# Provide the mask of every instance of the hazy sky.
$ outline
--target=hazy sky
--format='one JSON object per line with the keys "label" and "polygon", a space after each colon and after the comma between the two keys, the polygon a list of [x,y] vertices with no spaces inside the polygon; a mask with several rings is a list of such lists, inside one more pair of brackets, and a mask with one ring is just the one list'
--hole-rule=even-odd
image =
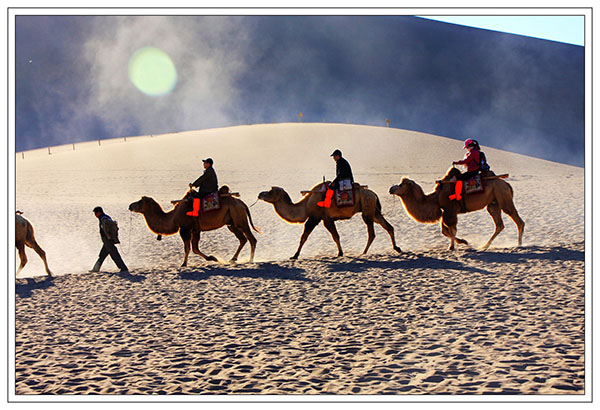
{"label": "hazy sky", "polygon": [[564,16],[556,15],[534,16],[530,15],[514,16],[501,15],[493,16],[487,16],[474,15],[470,16],[426,16],[424,18],[483,29],[491,30],[543,39],[581,46],[585,45],[585,37],[584,28],[585,20],[584,16]]}
{"label": "hazy sky", "polygon": [[[460,139],[476,137],[480,144],[577,165],[584,165],[584,47],[479,29],[406,16],[19,16],[15,20],[16,151],[88,140],[174,132],[255,123],[296,122],[301,111],[305,122],[336,122],[384,126],[388,118],[392,127],[415,130]],[[130,78],[131,57],[148,46],[169,57],[177,74],[165,95],[146,95]]]}

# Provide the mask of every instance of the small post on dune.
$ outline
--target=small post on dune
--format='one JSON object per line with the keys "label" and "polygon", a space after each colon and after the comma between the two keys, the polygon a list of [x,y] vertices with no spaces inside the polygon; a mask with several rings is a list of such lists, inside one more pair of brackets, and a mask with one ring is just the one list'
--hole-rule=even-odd
{"label": "small post on dune", "polygon": [[22,159],[24,159],[24,152],[22,152]]}
{"label": "small post on dune", "polygon": [[98,140],[98,143],[100,147],[101,145],[101,140]]}
{"label": "small post on dune", "polygon": [[74,151],[75,149],[75,145],[73,142],[72,147]]}
{"label": "small post on dune", "polygon": [[51,155],[51,150],[49,146],[48,149],[48,155]]}

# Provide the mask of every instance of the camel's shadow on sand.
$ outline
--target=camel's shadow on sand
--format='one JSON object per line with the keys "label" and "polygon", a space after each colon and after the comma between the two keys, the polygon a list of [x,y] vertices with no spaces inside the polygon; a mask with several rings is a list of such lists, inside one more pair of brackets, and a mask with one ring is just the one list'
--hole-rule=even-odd
{"label": "camel's shadow on sand", "polygon": [[523,263],[536,260],[549,261],[585,261],[585,251],[571,249],[561,246],[551,247],[529,246],[530,247],[517,248],[510,252],[496,252],[492,251],[480,252],[475,252],[469,253],[467,257],[472,260],[477,260],[486,263]]}
{"label": "camel's shadow on sand", "polygon": [[238,278],[241,277],[261,279],[272,279],[302,281],[311,281],[305,275],[306,271],[302,269],[294,267],[288,267],[277,263],[265,262],[260,263],[221,265],[214,265],[192,271],[183,271],[179,272],[179,278],[186,280],[197,280],[199,281],[206,280],[212,276],[225,276]]}
{"label": "camel's shadow on sand", "polygon": [[324,261],[331,272],[341,273],[346,272],[357,273],[361,273],[371,269],[376,270],[413,270],[417,269],[440,270],[451,270],[462,271],[466,273],[475,273],[491,275],[495,275],[495,273],[487,270],[466,265],[461,262],[453,260],[442,259],[421,255],[416,255],[409,253],[406,253],[396,256],[391,260],[380,260],[368,259],[361,257],[345,257],[349,260],[340,261],[332,260]]}
{"label": "camel's shadow on sand", "polygon": [[54,279],[53,277],[46,276],[41,278],[26,278],[26,283],[16,283],[15,292],[18,297],[23,298],[31,297],[34,290],[43,289],[47,289],[51,287],[55,286]]}

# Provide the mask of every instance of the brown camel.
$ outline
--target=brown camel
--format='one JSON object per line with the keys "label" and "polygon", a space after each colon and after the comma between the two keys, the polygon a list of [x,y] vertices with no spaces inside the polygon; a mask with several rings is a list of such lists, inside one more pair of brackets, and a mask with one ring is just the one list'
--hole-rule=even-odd
{"label": "brown camel", "polygon": [[[407,178],[403,178],[400,184],[391,187],[389,192],[400,197],[407,213],[415,220],[422,223],[434,223],[441,219],[441,233],[451,240],[449,249],[454,249],[454,242],[469,244],[464,240],[456,237],[457,229],[457,214],[476,211],[485,207],[495,222],[495,232],[482,249],[487,249],[495,238],[504,228],[501,211],[507,213],[517,226],[518,232],[518,246],[522,244],[522,237],[525,223],[518,214],[513,202],[513,189],[508,183],[501,179],[486,179],[486,187],[483,193],[464,196],[466,211],[462,209],[459,203],[455,200],[450,200],[449,196],[454,193],[454,184],[437,182],[434,192],[426,195],[418,184]],[[452,166],[441,181],[450,181],[461,172]],[[494,176],[490,171],[489,176]]]}
{"label": "brown camel", "polygon": [[43,262],[48,276],[53,276],[48,266],[45,252],[36,241],[32,224],[17,211],[15,218],[15,236],[16,248],[18,249],[20,260],[20,265],[17,271],[17,276],[26,264],[28,260],[25,251],[25,245],[33,249],[39,255]]}
{"label": "brown camel", "polygon": [[381,212],[381,205],[377,196],[373,191],[365,188],[359,188],[355,190],[356,196],[354,207],[337,207],[333,200],[331,208],[324,208],[317,205],[322,199],[321,191],[328,182],[324,182],[312,188],[309,194],[297,203],[293,203],[289,196],[283,188],[273,186],[270,191],[260,192],[258,198],[273,205],[277,214],[286,221],[293,223],[305,223],[299,246],[296,252],[290,259],[297,259],[303,246],[311,232],[322,220],[326,228],[331,234],[338,248],[338,256],[343,256],[339,235],[334,224],[336,220],[350,219],[355,213],[362,212],[363,219],[367,226],[368,238],[363,254],[367,252],[375,237],[373,222],[377,222],[387,231],[391,238],[394,250],[401,252],[400,248],[396,246],[394,235],[394,228],[386,221]]}
{"label": "brown camel", "polygon": [[174,208],[166,214],[156,201],[149,197],[143,196],[140,200],[129,205],[129,210],[143,215],[150,230],[158,235],[171,235],[179,232],[184,244],[185,255],[182,267],[186,266],[190,249],[195,253],[210,261],[217,261],[216,257],[204,255],[198,248],[200,236],[200,231],[210,231],[226,225],[231,232],[237,237],[240,243],[238,248],[231,259],[232,263],[236,261],[244,245],[249,241],[251,248],[250,262],[253,261],[257,240],[253,235],[248,224],[248,220],[255,231],[259,232],[254,226],[248,208],[244,202],[236,198],[229,196],[221,196],[221,209],[202,214],[197,218],[186,215],[186,212],[190,210],[185,200],[177,201]]}

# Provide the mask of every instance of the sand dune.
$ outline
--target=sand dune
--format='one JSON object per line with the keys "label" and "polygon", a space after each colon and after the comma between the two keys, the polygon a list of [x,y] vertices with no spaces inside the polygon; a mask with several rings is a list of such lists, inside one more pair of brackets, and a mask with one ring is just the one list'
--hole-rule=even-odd
{"label": "sand dune", "polygon": [[[516,249],[516,226],[505,216],[506,228],[486,253],[464,247],[450,253],[437,225],[421,225],[407,216],[399,199],[386,192],[405,175],[419,182],[427,193],[452,162],[464,155],[460,142],[427,134],[386,128],[323,124],[273,124],[230,128],[75,145],[16,155],[16,206],[31,220],[56,278],[43,278],[43,266],[34,253],[16,283],[16,394],[394,394],[493,394],[582,395],[586,379],[584,349],[584,169],[486,148],[483,138],[479,140],[495,172],[509,172],[517,209],[526,223],[523,247]],[[220,183],[229,185],[250,206],[254,224],[261,226],[255,263],[246,263],[250,249],[243,250],[239,264],[211,263],[192,255],[189,268],[178,268],[183,258],[181,239],[174,235],[157,242],[139,215],[129,213],[126,206],[143,195],[152,196],[167,210],[171,199],[181,198],[189,183],[201,173],[200,159],[213,156]],[[369,254],[361,257],[367,234],[360,216],[337,224],[346,256],[334,259],[335,245],[323,227],[316,227],[297,261],[289,261],[297,246],[303,226],[287,224],[264,202],[255,203],[257,194],[273,185],[283,186],[297,202],[301,191],[334,174],[335,165],[328,154],[339,147],[353,167],[355,179],[378,193],[386,217],[394,227],[402,255],[392,251],[388,236],[380,227]],[[88,274],[101,246],[92,207],[100,205],[120,223],[121,251],[132,273],[122,276],[108,259],[100,274]],[[493,222],[485,211],[459,216],[459,233],[476,248],[492,236]],[[202,234],[201,249],[227,262],[238,244],[231,232],[223,229]]]}

